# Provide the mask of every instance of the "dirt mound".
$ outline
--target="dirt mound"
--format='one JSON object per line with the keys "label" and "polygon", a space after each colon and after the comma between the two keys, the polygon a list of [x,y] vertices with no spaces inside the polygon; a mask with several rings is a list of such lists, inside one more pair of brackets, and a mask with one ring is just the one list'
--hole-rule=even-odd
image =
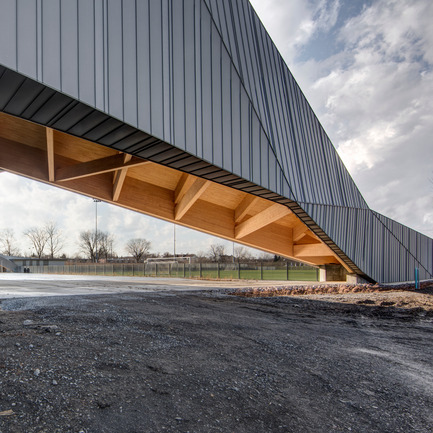
{"label": "dirt mound", "polygon": [[376,284],[360,284],[356,285],[348,284],[324,284],[304,286],[294,286],[251,288],[238,289],[230,294],[243,297],[256,297],[301,296],[331,302],[335,302],[350,303],[386,307],[409,308],[421,308],[425,310],[433,310],[433,281],[429,281],[421,283],[421,288],[416,291],[413,284],[384,285]]}

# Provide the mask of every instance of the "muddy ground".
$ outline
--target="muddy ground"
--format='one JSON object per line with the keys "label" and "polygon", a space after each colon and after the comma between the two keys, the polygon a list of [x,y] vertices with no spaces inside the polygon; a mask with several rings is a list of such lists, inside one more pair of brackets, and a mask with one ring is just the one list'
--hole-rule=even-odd
{"label": "muddy ground", "polygon": [[202,292],[168,292],[13,299],[0,301],[0,432],[122,432],[234,432],[238,433],[289,432],[433,432],[433,311],[419,306],[401,306],[358,303],[368,296],[345,303],[334,299],[298,297],[250,298],[236,297],[220,291]]}

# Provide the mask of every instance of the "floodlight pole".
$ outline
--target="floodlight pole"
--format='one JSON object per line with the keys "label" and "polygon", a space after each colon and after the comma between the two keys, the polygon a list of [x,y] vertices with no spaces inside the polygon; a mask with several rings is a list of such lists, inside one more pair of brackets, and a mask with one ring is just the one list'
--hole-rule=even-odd
{"label": "floodlight pole", "polygon": [[98,245],[97,232],[98,228],[97,223],[97,206],[100,201],[101,203],[101,200],[97,199],[94,198],[93,200],[95,204],[95,263],[98,263]]}
{"label": "floodlight pole", "polygon": [[233,247],[232,256],[232,261],[234,264],[235,260],[235,244],[236,243],[232,242],[232,249]]}
{"label": "floodlight pole", "polygon": [[173,224],[174,231],[173,232],[173,237],[174,235],[173,242],[174,254],[174,258],[176,258],[176,224]]}

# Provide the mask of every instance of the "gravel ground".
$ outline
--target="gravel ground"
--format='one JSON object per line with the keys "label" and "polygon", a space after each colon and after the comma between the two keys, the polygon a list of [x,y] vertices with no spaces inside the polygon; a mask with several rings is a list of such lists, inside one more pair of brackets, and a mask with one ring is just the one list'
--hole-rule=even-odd
{"label": "gravel ground", "polygon": [[289,432],[406,432],[431,433],[433,429],[433,312],[420,308],[398,308],[373,305],[335,303],[295,297],[245,298],[230,296],[221,292],[165,292],[156,293],[129,293],[0,300],[0,432],[88,432],[234,432],[238,433]]}

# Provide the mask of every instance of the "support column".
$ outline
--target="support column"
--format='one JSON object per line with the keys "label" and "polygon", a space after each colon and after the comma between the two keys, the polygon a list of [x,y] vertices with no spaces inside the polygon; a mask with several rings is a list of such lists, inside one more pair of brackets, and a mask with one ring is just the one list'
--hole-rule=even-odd
{"label": "support column", "polygon": [[319,282],[325,282],[327,281],[326,277],[327,275],[326,271],[326,267],[324,266],[319,266]]}
{"label": "support column", "polygon": [[346,281],[347,271],[341,265],[335,264],[327,264],[329,265],[319,266],[319,282]]}
{"label": "support column", "polygon": [[346,278],[346,282],[349,284],[366,284],[369,282],[360,276],[356,274],[347,274]]}

